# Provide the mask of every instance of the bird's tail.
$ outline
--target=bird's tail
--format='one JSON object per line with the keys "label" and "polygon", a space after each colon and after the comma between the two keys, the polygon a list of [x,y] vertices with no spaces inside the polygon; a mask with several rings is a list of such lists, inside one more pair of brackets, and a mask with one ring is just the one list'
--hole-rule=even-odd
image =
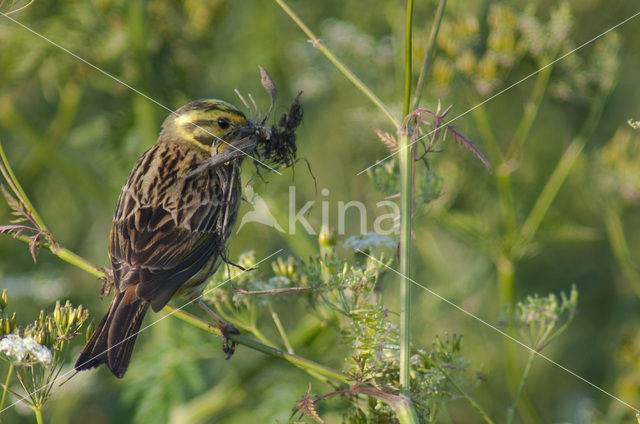
{"label": "bird's tail", "polygon": [[128,367],[136,338],[149,305],[149,303],[136,295],[136,287],[133,285],[128,287],[123,291],[116,291],[114,297],[107,313],[99,325],[77,360],[74,367],[78,371],[94,368],[104,363],[116,377],[122,378]]}

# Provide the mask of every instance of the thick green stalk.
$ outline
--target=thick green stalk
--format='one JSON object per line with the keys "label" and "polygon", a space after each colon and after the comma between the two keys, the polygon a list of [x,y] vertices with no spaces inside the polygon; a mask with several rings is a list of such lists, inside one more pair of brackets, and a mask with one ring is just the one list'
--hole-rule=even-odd
{"label": "thick green stalk", "polygon": [[412,103],[411,109],[415,109],[419,105],[426,81],[428,77],[436,45],[437,38],[441,23],[443,18],[446,5],[446,0],[440,0],[436,12],[433,24],[427,44],[419,77],[416,86],[416,90],[414,94],[414,99]]}
{"label": "thick green stalk", "polygon": [[37,424],[43,424],[43,420],[42,415],[41,408],[34,407],[31,409],[33,409],[36,419]]}
{"label": "thick green stalk", "polygon": [[284,0],[275,0],[278,5],[284,10],[305,34],[309,37],[312,44],[315,47],[328,58],[338,70],[350,81],[383,112],[396,128],[400,128],[400,123],[391,113],[384,104],[365,84],[334,55],[285,2]]}
{"label": "thick green stalk", "polygon": [[392,405],[399,423],[402,424],[418,424],[419,422],[417,415],[410,401],[406,400],[407,401],[401,403],[397,402]]}
{"label": "thick green stalk", "polygon": [[343,392],[350,392],[370,396],[388,404],[395,411],[399,424],[418,424],[418,419],[414,409],[410,398],[404,395],[396,395],[384,392],[375,387],[370,386],[368,387],[362,387],[354,388],[354,390],[346,390]]}
{"label": "thick green stalk", "polygon": [[[279,357],[308,372],[313,372],[332,379],[342,383],[351,384],[355,383],[345,375],[335,370],[302,357],[265,345],[253,339],[237,334],[229,334],[228,338],[234,342],[275,357]],[[196,327],[217,335],[221,335],[218,327],[202,319],[183,310],[169,305],[164,307],[164,311]]]}
{"label": "thick green stalk", "polygon": [[499,287],[500,304],[503,305],[513,303],[514,299],[514,265],[513,260],[505,255],[504,252],[500,252],[495,260],[496,263],[497,277]]}
{"label": "thick green stalk", "polygon": [[[412,246],[411,232],[412,224],[412,170],[413,164],[411,154],[409,129],[408,124],[400,130],[399,143],[399,162],[401,186],[401,195],[400,206],[401,210],[400,223],[400,328],[400,384],[402,392],[406,395],[409,391],[410,375],[409,370],[410,350],[411,284],[409,280],[411,272]],[[405,75],[403,117],[409,113],[411,90],[411,73],[412,63],[411,56],[412,18],[413,0],[408,0],[407,5],[405,49]]]}
{"label": "thick green stalk", "polygon": [[536,351],[531,350],[521,378],[518,389],[511,405],[508,409],[507,412],[506,424],[511,424],[513,420],[516,408],[523,391],[525,385],[527,380],[534,361],[536,355]]}

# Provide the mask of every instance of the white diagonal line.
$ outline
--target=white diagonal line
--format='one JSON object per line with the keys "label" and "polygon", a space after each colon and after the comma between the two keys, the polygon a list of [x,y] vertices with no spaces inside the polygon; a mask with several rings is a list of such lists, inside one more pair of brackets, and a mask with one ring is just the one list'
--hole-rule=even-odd
{"label": "white diagonal line", "polygon": [[[495,98],[506,92],[547,68],[577,51],[631,20],[640,15],[640,11],[627,18],[572,50],[566,53],[544,66],[507,87],[457,116],[446,122],[449,124],[462,117]],[[355,175],[360,175],[399,153],[404,149],[408,148],[438,130],[434,129],[414,141],[390,154],[384,158],[376,161],[374,164],[360,171]]]}
{"label": "white diagonal line", "polygon": [[640,410],[634,407],[628,403],[598,386],[558,363],[505,332],[456,304],[430,289],[382,262],[376,258],[358,249],[357,251],[365,255],[393,272],[409,281],[453,307],[490,328],[533,353],[570,374],[601,392],[631,409],[637,414],[640,414]]}
{"label": "white diagonal line", "polygon": [[[175,111],[128,84],[97,66],[50,39],[13,18],[2,12],[0,12],[2,16],[49,43],[96,70],[139,95],[166,110],[171,114],[178,116]],[[240,153],[254,160],[277,174],[282,175],[280,172],[267,165],[253,156],[227,142],[221,138],[213,134],[204,128],[192,122],[189,122],[193,125],[208,134],[214,137],[221,142],[231,147]]]}
{"label": "white diagonal line", "polygon": [[[211,288],[204,291],[200,295],[186,303],[149,324],[132,335],[131,335],[97,355],[94,355],[94,357],[102,355],[133,337],[135,337],[140,333],[144,331],[189,305],[201,299],[205,294],[215,290],[233,279],[238,277],[250,269],[243,270],[235,276],[226,280]],[[0,415],[4,412],[22,401],[27,399],[32,395],[53,385],[57,381],[72,373],[77,372],[73,369],[61,375],[57,375],[54,379],[47,384],[35,390],[7,406],[4,409],[0,410]],[[284,249],[280,249],[264,258],[255,264],[254,267],[269,259],[283,250]],[[88,361],[78,366],[85,365]]]}

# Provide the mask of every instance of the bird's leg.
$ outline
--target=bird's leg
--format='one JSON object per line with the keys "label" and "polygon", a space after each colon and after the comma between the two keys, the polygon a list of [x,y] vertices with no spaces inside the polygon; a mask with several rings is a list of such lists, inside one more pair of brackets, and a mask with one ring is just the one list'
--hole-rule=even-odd
{"label": "bird's leg", "polygon": [[235,351],[235,342],[229,341],[228,334],[240,334],[238,330],[231,324],[227,322],[217,314],[210,308],[200,299],[196,304],[209,315],[216,323],[221,332],[221,334],[223,345],[223,350],[227,356],[226,359],[228,359],[232,356]]}
{"label": "bird's leg", "polygon": [[109,267],[103,267],[101,268],[105,275],[105,279],[104,277],[102,283],[100,290],[100,299],[102,300],[104,297],[109,295],[111,291],[111,288],[115,285],[114,280],[114,276],[113,269]]}

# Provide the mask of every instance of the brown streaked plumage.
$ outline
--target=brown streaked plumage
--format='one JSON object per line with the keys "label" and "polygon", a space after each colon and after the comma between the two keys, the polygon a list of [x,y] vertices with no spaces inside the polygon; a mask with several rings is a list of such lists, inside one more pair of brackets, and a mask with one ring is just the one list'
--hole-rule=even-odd
{"label": "brown streaked plumage", "polygon": [[228,104],[215,100],[198,100],[185,105],[166,119],[156,144],[139,158],[121,191],[115,210],[109,249],[113,270],[115,293],[108,311],[75,363],[75,370],[91,369],[104,363],[116,377],[123,377],[128,367],[136,337],[148,308],[156,312],[163,308],[173,296],[184,295],[193,298],[200,294],[207,279],[219,266],[223,258],[225,247],[236,221],[240,198],[240,184],[239,165],[244,155],[239,153],[226,162],[193,175],[187,176],[205,160],[228,149],[233,149],[234,135],[249,124],[244,115]]}

